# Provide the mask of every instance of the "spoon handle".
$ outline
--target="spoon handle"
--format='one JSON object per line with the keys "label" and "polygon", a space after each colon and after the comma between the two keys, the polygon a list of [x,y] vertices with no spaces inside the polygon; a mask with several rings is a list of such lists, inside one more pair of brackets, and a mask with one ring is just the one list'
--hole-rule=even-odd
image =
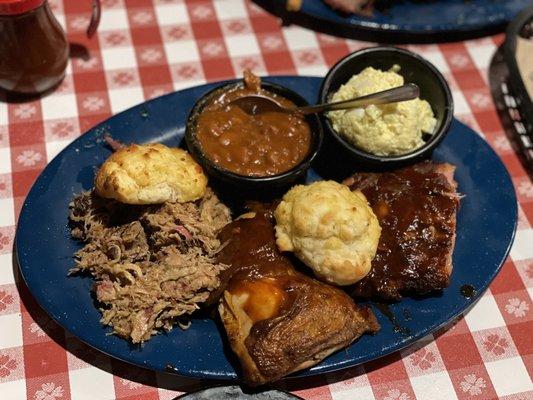
{"label": "spoon handle", "polygon": [[416,84],[410,83],[405,85],[387,90],[356,98],[339,102],[314,105],[313,106],[299,107],[298,112],[305,114],[327,111],[363,107],[371,104],[376,105],[405,101],[414,99],[419,97],[419,88]]}

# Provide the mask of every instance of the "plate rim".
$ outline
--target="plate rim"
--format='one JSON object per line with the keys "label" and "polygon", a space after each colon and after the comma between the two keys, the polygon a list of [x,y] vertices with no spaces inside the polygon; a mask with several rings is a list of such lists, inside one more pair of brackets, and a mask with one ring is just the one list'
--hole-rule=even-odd
{"label": "plate rim", "polygon": [[[210,379],[224,381],[236,381],[240,380],[239,376],[233,371],[226,373],[189,370],[163,370],[140,364],[110,353],[81,338],[62,323],[62,321],[46,308],[44,298],[35,295],[28,284],[23,268],[23,260],[19,250],[20,246],[20,221],[29,206],[28,200],[34,190],[38,190],[37,183],[45,171],[65,152],[70,151],[85,135],[89,134],[99,127],[105,125],[107,121],[120,115],[128,113],[133,109],[154,101],[161,101],[166,97],[181,92],[210,85],[221,85],[229,82],[236,81],[236,79],[222,81],[210,82],[204,84],[178,90],[150,100],[137,104],[98,123],[76,138],[61,151],[45,166],[36,179],[25,198],[17,223],[14,245],[14,254],[18,266],[18,270],[31,295],[42,310],[63,329],[71,334],[81,341],[94,349],[111,357],[135,366],[153,371],[159,371],[191,378]],[[479,300],[499,273],[508,257],[516,235],[518,220],[518,207],[516,193],[510,174],[500,157],[485,140],[481,137],[471,128],[454,118],[451,129],[454,124],[459,124],[472,131],[478,141],[488,148],[497,158],[503,169],[505,177],[513,188],[512,196],[514,200],[512,232],[509,242],[498,266],[493,272],[483,291],[477,290],[467,306],[461,309],[460,307],[443,321],[419,337],[411,336],[398,345],[390,347],[384,351],[374,353],[371,358],[361,362],[355,362],[348,360],[342,360],[334,365],[321,366],[319,364],[305,370],[296,372],[285,377],[282,379],[297,379],[329,373],[363,364],[370,361],[380,359],[412,345],[422,339],[426,335],[434,333],[449,324],[461,314],[469,311]],[[265,80],[280,78],[323,79],[322,77],[312,76],[284,75],[282,76],[264,76]]]}
{"label": "plate rim", "polygon": [[[236,387],[240,387],[240,385],[228,385],[227,382],[220,384],[211,386],[207,388],[202,388],[189,392],[184,393],[172,399],[173,400],[192,400],[188,397],[200,394],[205,391],[222,388]],[[267,391],[271,391],[278,392],[282,394],[288,396],[283,400],[303,400],[303,398],[286,390],[281,389],[277,388],[266,388]],[[233,400],[238,400],[237,398]]]}
{"label": "plate rim", "polygon": [[[458,25],[449,24],[427,25],[425,29],[421,26],[417,28],[404,26],[397,24],[391,24],[367,21],[361,19],[349,20],[339,21],[335,19],[305,10],[305,0],[300,11],[287,11],[285,7],[285,0],[275,0],[272,4],[267,0],[253,0],[267,11],[289,22],[306,27],[313,30],[337,36],[359,39],[373,42],[377,41],[381,42],[414,44],[421,43],[446,42],[475,38],[498,33],[504,31],[506,24],[513,19],[507,13],[502,17],[490,22]],[[298,22],[298,18],[305,18]],[[334,33],[331,31],[336,28]]]}

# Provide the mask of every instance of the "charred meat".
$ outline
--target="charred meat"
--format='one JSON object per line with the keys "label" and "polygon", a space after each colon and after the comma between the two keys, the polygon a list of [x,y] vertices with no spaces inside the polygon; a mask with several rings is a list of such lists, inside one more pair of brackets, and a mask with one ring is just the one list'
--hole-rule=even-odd
{"label": "charred meat", "polygon": [[377,252],[369,274],[353,286],[352,294],[359,297],[375,297],[390,300],[398,300],[406,293],[421,295],[447,287],[452,269],[452,257],[456,233],[456,215],[459,204],[459,196],[456,191],[457,185],[453,177],[455,167],[450,164],[439,164],[428,161],[391,172],[379,173],[358,173],[344,181],[351,189],[361,190],[365,195],[379,220],[382,230]]}
{"label": "charred meat", "polygon": [[373,333],[379,331],[379,325],[372,311],[365,307],[358,307],[349,296],[341,290],[310,278],[296,271],[289,259],[280,253],[275,244],[273,216],[267,211],[256,211],[229,224],[221,232],[221,241],[227,243],[218,256],[218,262],[231,266],[223,273],[227,284],[218,309],[233,350],[240,360],[245,381],[250,385],[255,386],[276,380],[292,372],[315,365],[330,354],[347,346],[366,332]]}

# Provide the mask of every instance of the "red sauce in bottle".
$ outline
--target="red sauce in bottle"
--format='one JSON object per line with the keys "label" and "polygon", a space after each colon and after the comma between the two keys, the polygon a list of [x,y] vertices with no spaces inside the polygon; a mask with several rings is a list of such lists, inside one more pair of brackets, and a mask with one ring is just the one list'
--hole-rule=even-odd
{"label": "red sauce in bottle", "polygon": [[[47,0],[0,0],[0,88],[7,91],[27,95],[43,93],[58,85],[64,77],[69,55],[69,47],[65,33],[54,16],[51,10]],[[99,2],[93,1],[93,14],[90,29],[93,34],[100,15]]]}

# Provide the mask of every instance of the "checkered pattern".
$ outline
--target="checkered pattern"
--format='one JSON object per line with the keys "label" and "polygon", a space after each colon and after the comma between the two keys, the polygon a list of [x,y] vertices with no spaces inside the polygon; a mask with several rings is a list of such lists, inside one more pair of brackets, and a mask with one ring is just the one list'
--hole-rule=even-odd
{"label": "checkered pattern", "polygon": [[[56,15],[68,33],[70,41],[88,47],[90,58],[74,54],[64,81],[56,92],[38,101],[19,104],[0,103],[0,398],[46,400],[69,399],[170,399],[179,393],[202,387],[201,382],[146,371],[112,359],[88,347],[56,325],[39,308],[13,268],[12,250],[16,219],[28,190],[47,162],[72,140],[97,123],[133,105],[168,92],[207,82],[239,76],[243,68],[251,68],[258,74],[323,75],[334,62],[346,54],[370,44],[327,36],[293,26],[281,28],[279,21],[252,3],[242,0],[102,0],[104,11],[99,33],[93,40],[86,40],[84,33],[88,20],[90,1],[50,1]],[[442,331],[427,337],[412,348],[358,367],[309,379],[285,382],[279,385],[307,399],[334,400],[370,399],[391,400],[426,399],[533,399],[533,308],[531,297],[533,286],[533,184],[516,157],[498,119],[487,84],[487,69],[491,58],[503,38],[498,36],[467,42],[438,45],[408,46],[434,63],[446,76],[452,87],[458,118],[479,132],[497,151],[511,173],[519,199],[519,225],[511,256],[490,289],[470,312]]]}

